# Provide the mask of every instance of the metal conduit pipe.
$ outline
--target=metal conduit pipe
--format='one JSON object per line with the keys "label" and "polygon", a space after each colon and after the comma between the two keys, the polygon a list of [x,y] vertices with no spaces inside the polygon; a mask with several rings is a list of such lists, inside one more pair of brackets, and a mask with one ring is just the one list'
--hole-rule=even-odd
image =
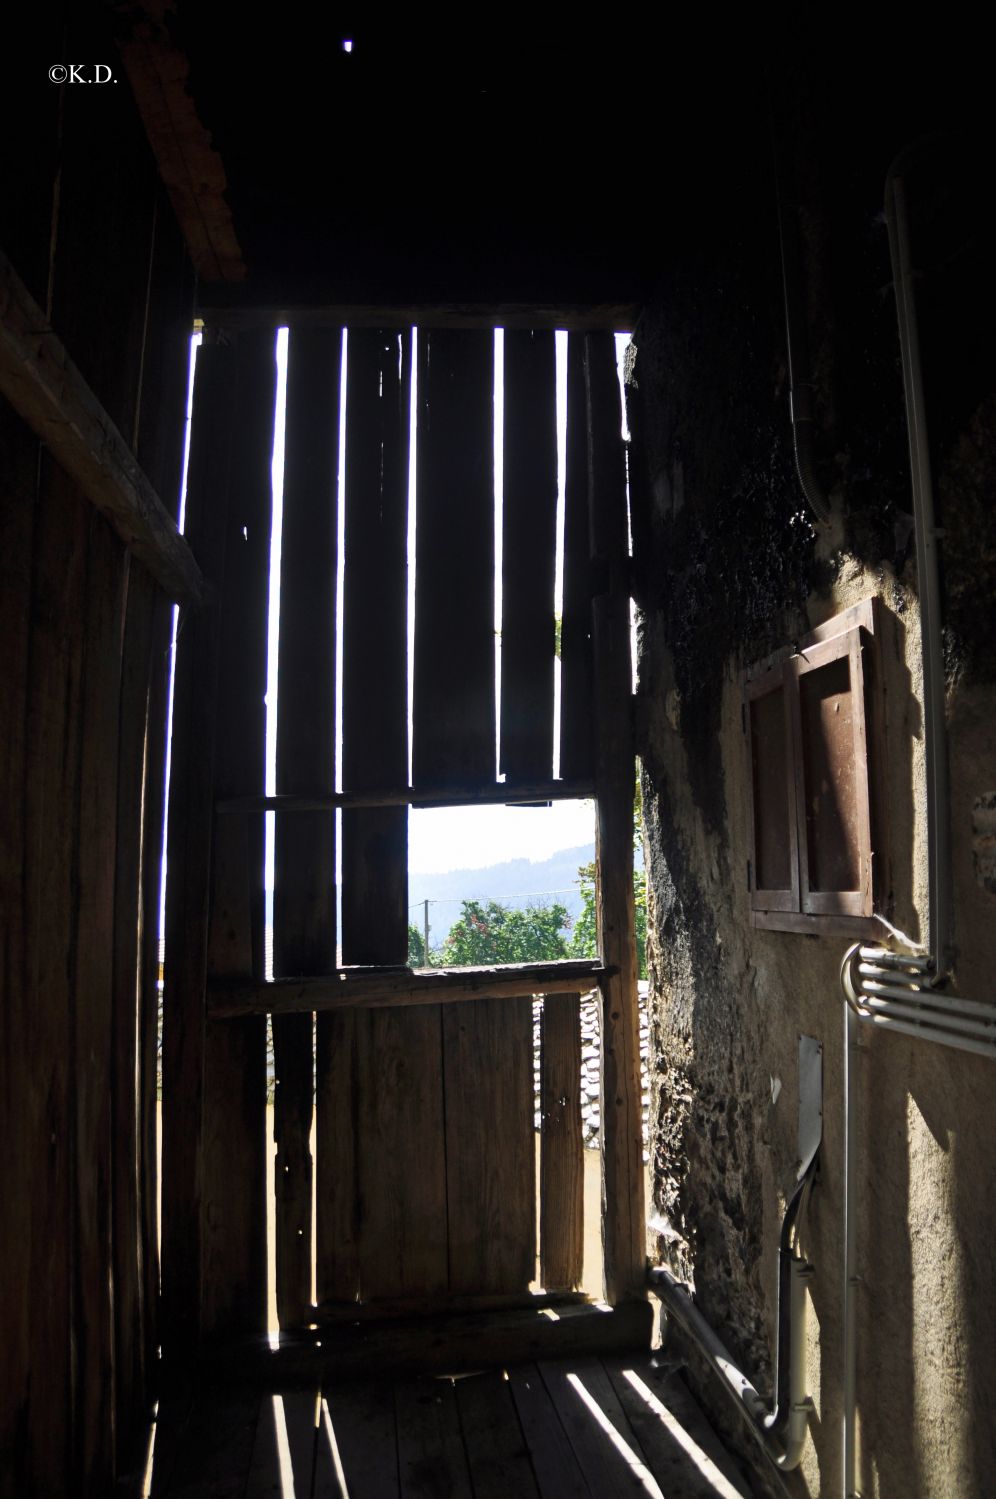
{"label": "metal conduit pipe", "polygon": [[807,1288],[814,1269],[793,1246],[792,1239],[814,1177],[817,1161],[814,1156],[788,1203],[780,1232],[775,1389],[774,1407],[771,1411],[753,1384],[734,1362],[728,1351],[692,1300],[689,1290],[664,1267],[650,1269],[649,1284],[661,1299],[669,1316],[694,1340],[750,1420],[756,1435],[764,1442],[768,1458],[782,1471],[791,1471],[799,1465],[805,1445],[813,1403],[807,1392]]}

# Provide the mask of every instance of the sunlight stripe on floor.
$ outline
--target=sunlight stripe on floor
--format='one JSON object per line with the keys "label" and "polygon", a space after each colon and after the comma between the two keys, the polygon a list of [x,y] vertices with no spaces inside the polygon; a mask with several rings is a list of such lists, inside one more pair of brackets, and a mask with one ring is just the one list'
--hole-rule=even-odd
{"label": "sunlight stripe on floor", "polygon": [[620,1373],[666,1428],[670,1436],[713,1487],[718,1499],[742,1499],[739,1491],[734,1487],[708,1455],[694,1440],[676,1417],[667,1408],[633,1369],[623,1369]]}
{"label": "sunlight stripe on floor", "polygon": [[622,1438],[594,1398],[585,1387],[578,1375],[569,1372],[567,1380],[602,1430],[629,1467],[632,1473],[652,1499],[666,1499],[662,1491],[645,1463]]}

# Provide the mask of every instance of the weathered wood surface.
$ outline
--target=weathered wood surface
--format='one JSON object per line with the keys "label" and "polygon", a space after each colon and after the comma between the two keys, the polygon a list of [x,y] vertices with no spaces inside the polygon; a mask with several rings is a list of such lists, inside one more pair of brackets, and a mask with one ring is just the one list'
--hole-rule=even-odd
{"label": "weathered wood surface", "polygon": [[[311,786],[334,790],[335,587],[337,543],[338,406],[343,335],[337,330],[296,333],[289,339],[281,559],[276,782],[279,792],[292,794]],[[311,1013],[273,1018],[276,1224],[276,1304],[281,1327],[294,1327],[306,1322],[312,1299],[312,1188],[311,1132],[314,1108],[314,1029]],[[335,815],[327,810],[304,818],[278,819],[275,832],[273,965],[276,975],[322,973],[335,963]]]}
{"label": "weathered wood surface", "polygon": [[613,337],[593,334],[586,338],[586,382],[588,403],[590,532],[593,573],[603,581],[593,603],[594,691],[596,734],[596,834],[598,935],[601,955],[610,971],[600,982],[601,1072],[601,1140],[603,1183],[603,1258],[605,1298],[613,1304],[628,1296],[644,1296],[646,1250],[636,950],[633,895],[633,808],[635,773],[632,716],[632,691],[624,454],[622,449],[620,399]]}
{"label": "weathered wood surface", "polygon": [[494,333],[432,330],[419,336],[417,380],[417,506],[413,754],[413,781],[418,788],[458,783],[467,788],[495,782],[493,419]]}
{"label": "weathered wood surface", "polygon": [[518,1419],[509,1383],[500,1370],[458,1381],[455,1386],[474,1499],[503,1499],[512,1494],[519,1499],[539,1499],[540,1493]]}
{"label": "weathered wood surface", "polygon": [[117,822],[118,735],[125,595],[125,577],[120,546],[101,516],[90,514],[88,527],[87,594],[83,657],[79,827],[75,871],[78,927],[71,1037],[75,1118],[70,1130],[74,1148],[75,1326],[74,1348],[76,1381],[74,1467],[81,1494],[98,1494],[115,1461],[115,1428],[104,1416],[106,1402],[115,1398],[115,1353],[112,1214],[113,1198],[112,1143],[114,924],[115,855]]}
{"label": "weathered wood surface", "polygon": [[395,1387],[398,1469],[402,1499],[433,1499],[440,1494],[449,1499],[474,1499],[454,1386],[450,1381],[414,1381]]}
{"label": "weathered wood surface", "polygon": [[530,1454],[532,1465],[543,1499],[591,1499],[592,1494],[539,1370],[534,1364],[521,1364],[508,1370],[508,1381],[522,1433]]}
{"label": "weathered wood surface", "polygon": [[410,805],[416,807],[478,805],[511,805],[541,801],[576,800],[591,797],[594,793],[594,782],[590,777],[568,781],[543,778],[527,781],[517,780],[478,786],[472,789],[452,783],[434,787],[414,789],[406,785],[329,793],[310,791],[305,794],[222,798],[215,808],[219,813],[232,814],[255,811],[308,812],[344,808],[392,807]]}
{"label": "weathered wood surface", "polygon": [[320,1378],[328,1381],[370,1376],[398,1378],[430,1372],[453,1373],[495,1366],[507,1366],[537,1358],[560,1358],[630,1349],[648,1351],[654,1314],[648,1301],[629,1301],[616,1308],[587,1304],[559,1308],[557,1317],[533,1309],[452,1315],[321,1329],[318,1337],[289,1340],[274,1350],[263,1340],[218,1351],[204,1360],[205,1373],[235,1381],[261,1383],[268,1388],[306,1388]]}
{"label": "weathered wood surface", "polygon": [[429,331],[437,329],[493,331],[496,325],[509,329],[568,329],[580,333],[595,330],[609,331],[633,328],[641,308],[632,303],[474,302],[409,302],[372,305],[365,302],[343,302],[334,295],[309,305],[292,298],[261,300],[257,293],[250,298],[233,287],[222,288],[217,282],[204,290],[200,302],[201,313],[212,326],[236,330],[265,327],[340,327],[347,324],[350,328],[415,327]]}
{"label": "weathered wood surface", "polygon": [[[0,1056],[4,1070],[4,1085],[0,1092],[0,1129],[6,1145],[5,1188],[9,1209],[0,1216],[0,1261],[10,1285],[26,1287],[31,1279],[31,1246],[27,1228],[37,1160],[30,1130],[38,1112],[26,1058],[33,1055],[29,1030],[33,997],[28,988],[26,860],[31,836],[25,775],[28,765],[27,719],[32,608],[32,546],[36,519],[39,458],[37,442],[5,404],[0,404],[0,455],[5,475],[4,503],[0,508],[0,639],[5,640],[5,669],[0,675],[0,721],[7,727],[0,737],[0,794],[4,811],[4,833],[0,841]],[[27,1482],[27,1446],[17,1433],[26,1419],[25,1405],[32,1351],[29,1296],[7,1296],[4,1323],[4,1357],[0,1361],[0,1466],[23,1491]]]}
{"label": "weathered wood surface", "polygon": [[600,959],[567,959],[558,961],[445,969],[341,969],[331,975],[315,978],[286,979],[268,983],[254,978],[216,979],[209,985],[208,1012],[215,1018],[253,1013],[293,1013],[305,1010],[329,1010],[448,1003],[491,998],[515,998],[522,995],[572,992],[596,982],[607,972]]}
{"label": "weathered wood surface", "polygon": [[579,1287],[582,1278],[584,1238],[584,1170],[580,1088],[581,1064],[580,996],[577,992],[544,996],[540,1030],[540,1102],[541,1124],[540,1168],[540,1281],[546,1290]]}
{"label": "weathered wood surface", "polygon": [[605,1358],[602,1365],[620,1405],[665,1495],[680,1494],[688,1499],[748,1499],[750,1490],[681,1377],[660,1368],[658,1362],[644,1356],[635,1359]]}
{"label": "weathered wood surface", "polygon": [[385,1381],[370,1382],[348,1385],[337,1383],[325,1389],[322,1405],[321,1450],[337,1452],[348,1493],[376,1495],[378,1499],[398,1499],[399,1487],[396,1414],[393,1387]]}
{"label": "weathered wood surface", "polygon": [[73,478],[93,505],[105,515],[131,552],[141,560],[165,590],[179,601],[200,602],[204,592],[203,578],[191,552],[122,435],[87,383],[5,256],[0,251],[0,390]]}
{"label": "weathered wood surface", "polygon": [[451,1295],[444,1293],[432,1296],[383,1297],[373,1301],[345,1302],[324,1302],[317,1305],[315,1320],[318,1325],[346,1322],[378,1321],[418,1316],[428,1317],[461,1313],[551,1309],[588,1303],[591,1299],[586,1293],[578,1291],[529,1291],[524,1292]]}
{"label": "weathered wood surface", "polygon": [[[81,687],[83,643],[77,622],[85,617],[88,508],[77,497],[69,480],[47,459],[43,463],[35,513],[28,674],[24,724],[23,1009],[15,1000],[4,1026],[9,1045],[16,1037],[16,1053],[6,1058],[14,1099],[19,1099],[18,1077],[25,1081],[14,1129],[5,1143],[12,1160],[23,1162],[19,1234],[30,1255],[22,1266],[17,1300],[25,1307],[23,1380],[15,1396],[16,1426],[12,1432],[14,1472],[22,1475],[25,1491],[62,1492],[72,1453],[71,1398],[76,1372],[71,1362],[72,1288],[75,1272],[75,1239],[72,1212],[75,1161],[71,985],[78,935],[74,841],[80,794]],[[10,1350],[17,1368],[17,1331]]]}
{"label": "weathered wood surface", "polygon": [[144,1397],[146,1359],[144,1249],[142,1226],[144,1187],[141,1120],[146,1082],[142,1030],[144,1011],[142,1003],[144,940],[143,874],[144,802],[148,766],[146,752],[156,592],[148,574],[138,566],[127,569],[127,596],[121,680],[114,885],[113,1005],[113,1061],[111,1085],[111,1136],[113,1144],[113,1265],[117,1423],[126,1430]]}
{"label": "weathered wood surface", "polygon": [[[219,642],[218,602],[200,612],[182,611],[177,639],[168,830],[169,878],[167,885],[163,1014],[162,1189],[162,1320],[164,1356],[171,1357],[195,1347],[199,1336],[201,1271],[201,1142],[204,1051],[204,998],[214,796],[214,754]],[[226,507],[218,499],[227,493],[229,454],[235,420],[236,365],[234,348],[207,344],[197,352],[193,416],[187,483],[187,536],[200,564],[214,581],[223,579]]]}
{"label": "weathered wood surface", "polygon": [[557,502],[557,437],[555,339],[552,332],[507,331],[504,340],[504,430],[500,748],[500,768],[510,779],[552,776],[555,638],[554,609]]}
{"label": "weathered wood surface", "polygon": [[[276,385],[275,346],[270,335],[243,336],[238,347],[235,419],[225,513],[225,559],[220,610],[215,792],[252,792],[264,786],[267,613],[272,502],[271,477]],[[202,1158],[203,1188],[202,1333],[208,1339],[264,1330],[266,1310],[265,1111],[265,1021],[249,1015],[229,1026],[205,1020]],[[212,901],[207,963],[208,974],[232,975],[261,970],[263,914],[263,818],[242,820],[241,837],[217,827],[212,855]]]}
{"label": "weathered wood surface", "polygon": [[564,525],[563,588],[561,635],[561,679],[560,776],[568,780],[589,780],[593,773],[592,632],[591,569],[589,541],[587,403],[584,370],[584,338],[574,333],[568,337]]}
{"label": "weathered wood surface", "polygon": [[[315,1276],[317,1297],[344,1300],[355,1299],[359,1292],[359,1207],[356,1163],[358,1150],[355,1113],[353,1103],[357,1068],[356,1045],[356,1016],[350,1011],[317,1016],[316,1029],[316,1265]],[[326,1163],[334,1163],[334,1171],[325,1187]]]}
{"label": "weathered wood surface", "polygon": [[602,1364],[596,1359],[573,1361],[571,1365],[544,1363],[539,1368],[555,1409],[593,1494],[602,1499],[665,1499]]}
{"label": "weathered wood surface", "polygon": [[[346,474],[343,714],[343,785],[349,792],[407,780],[407,521],[410,336],[374,329],[350,334],[346,418]],[[439,1290],[446,1285],[446,1214],[440,1021],[435,1007],[416,1014],[357,1014],[354,1023],[355,1069],[353,1076],[359,1247],[359,1292],[365,1299]],[[342,954],[348,964],[404,963],[407,956],[407,809],[399,806],[342,813]]]}
{"label": "weathered wood surface", "polygon": [[533,1126],[533,1043],[531,1002],[528,997],[517,1000],[485,1000],[477,1004],[448,1007],[443,1012],[445,1084],[446,1176],[449,1242],[449,1286],[455,1294],[525,1290],[535,1276],[535,1148]]}
{"label": "weathered wood surface", "polygon": [[316,1379],[296,1390],[233,1389],[206,1382],[184,1396],[171,1394],[160,1404],[152,1479],[152,1499],[265,1499],[285,1499],[290,1492],[315,1499],[399,1499],[400,1494],[473,1495],[475,1499],[601,1499],[601,1495],[664,1495],[668,1499],[745,1499],[750,1490],[677,1372],[635,1349],[629,1353],[520,1363],[456,1379],[335,1379],[320,1390]]}

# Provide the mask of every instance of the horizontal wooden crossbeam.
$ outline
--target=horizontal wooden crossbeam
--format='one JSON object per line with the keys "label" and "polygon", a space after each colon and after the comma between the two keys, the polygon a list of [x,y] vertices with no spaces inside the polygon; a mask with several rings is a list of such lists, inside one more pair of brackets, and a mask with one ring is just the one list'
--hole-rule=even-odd
{"label": "horizontal wooden crossbeam", "polygon": [[187,603],[200,603],[206,590],[203,577],[191,552],[128,445],[6,257],[0,251],[0,390],[91,502],[106,517],[127,547],[145,566],[171,599]]}
{"label": "horizontal wooden crossbeam", "polygon": [[598,983],[609,972],[598,959],[570,959],[558,961],[446,969],[341,969],[329,976],[277,980],[270,983],[252,978],[215,980],[208,983],[207,1010],[211,1018],[228,1018],[263,1013],[277,1015],[357,1008],[379,1008],[457,1002],[489,998],[516,998],[528,995],[585,991]]}
{"label": "horizontal wooden crossbeam", "polygon": [[248,813],[266,811],[289,811],[306,812],[408,805],[418,808],[483,805],[528,805],[556,801],[588,799],[594,796],[593,782],[586,780],[544,780],[527,783],[489,783],[475,788],[453,785],[429,788],[398,787],[334,793],[259,795],[220,798],[216,803],[216,811],[223,814]]}

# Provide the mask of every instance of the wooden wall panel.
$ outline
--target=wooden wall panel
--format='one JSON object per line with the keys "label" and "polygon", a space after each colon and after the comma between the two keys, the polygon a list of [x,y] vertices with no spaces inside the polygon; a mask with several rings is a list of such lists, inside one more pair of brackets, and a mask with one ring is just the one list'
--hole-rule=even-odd
{"label": "wooden wall panel", "polygon": [[31,1342],[19,1452],[28,1487],[44,1494],[65,1492],[72,1459],[75,1371],[71,1356],[75,1254],[73,1231],[75,1129],[72,1003],[78,927],[76,901],[76,838],[80,791],[82,636],[77,624],[85,617],[88,509],[59,471],[45,462],[36,515],[26,734],[24,908],[26,1026],[18,1062],[30,1079],[30,1102],[21,1123],[28,1166],[29,1197],[25,1220],[31,1262],[20,1292],[29,1309]]}
{"label": "wooden wall panel", "polygon": [[561,636],[561,687],[560,774],[563,779],[588,779],[593,773],[592,622],[588,498],[587,403],[584,372],[584,337],[569,333],[567,345],[567,386],[563,593]]}
{"label": "wooden wall panel", "polygon": [[526,1292],[535,1272],[535,1141],[533,1123],[533,1034],[531,998],[516,1000],[483,1000],[470,1004],[443,1007],[449,1256],[449,1290],[453,1294]]}
{"label": "wooden wall panel", "polygon": [[540,1100],[541,1120],[540,1209],[540,1280],[545,1290],[573,1289],[581,1285],[584,1241],[584,1174],[581,1102],[581,1051],[580,994],[545,995],[542,1007]]}
{"label": "wooden wall panel", "polygon": [[417,787],[450,784],[470,787],[495,780],[493,430],[493,332],[421,330],[418,345],[417,509],[413,759],[414,782]]}
{"label": "wooden wall panel", "polygon": [[112,1415],[116,1407],[112,1237],[112,1141],[114,907],[120,688],[125,595],[124,560],[120,544],[102,517],[93,512],[89,517],[87,588],[82,691],[81,790],[76,874],[79,920],[73,1012],[75,1095],[74,1287],[76,1380],[74,1457],[79,1494],[100,1495],[114,1463],[115,1435]]}
{"label": "wooden wall panel", "polygon": [[[276,389],[275,337],[272,331],[241,336],[237,349],[237,391],[225,521],[225,564],[220,611],[214,794],[218,796],[262,791],[264,781],[267,614],[272,503],[271,469]],[[202,1334],[206,1339],[265,1332],[266,1248],[265,1177],[265,1023],[260,1016],[204,1025],[202,1233],[203,1237]],[[213,869],[213,900],[233,912],[234,937],[219,915],[213,926],[207,970],[230,976],[236,968],[261,967],[263,938],[263,820],[259,813],[245,818],[239,855],[226,842]],[[242,922],[249,919],[249,943]]]}
{"label": "wooden wall panel", "polygon": [[[164,1357],[177,1358],[195,1349],[199,1334],[201,1265],[201,1137],[204,1048],[203,992],[206,979],[208,912],[214,793],[214,751],[218,657],[218,600],[205,610],[181,612],[176,654],[169,809],[163,1028],[161,1308]],[[226,496],[236,388],[235,349],[229,346],[204,346],[198,351],[187,484],[187,538],[206,576],[218,587],[224,578],[225,506],[218,498]]]}
{"label": "wooden wall panel", "polygon": [[[347,399],[343,717],[343,784],[346,791],[404,785],[407,780],[407,523],[410,335],[359,329],[350,333]],[[353,1021],[359,1293],[363,1299],[439,1291],[446,1285],[445,1195],[440,1022],[437,1006],[422,1014],[357,1014]],[[343,812],[343,962],[398,964],[407,961],[407,808],[395,807]]]}
{"label": "wooden wall panel", "polygon": [[[0,423],[4,488],[0,543],[0,619],[5,656],[2,680],[4,827],[0,865],[4,927],[0,928],[0,1121],[9,1161],[0,1249],[7,1292],[0,1307],[0,1494],[102,1496],[110,1491],[147,1408],[158,1287],[140,1238],[154,1246],[155,1102],[140,1084],[138,961],[146,887],[150,801],[143,791],[146,762],[162,773],[168,610],[140,567],[130,568],[123,546],[4,403]],[[169,504],[175,495],[192,280],[175,229],[158,253],[155,173],[127,90],[110,90],[90,102],[53,86],[37,91],[19,118],[21,147],[0,164],[5,198],[19,205],[4,248],[128,441],[148,434],[138,457]],[[80,40],[77,23],[38,16],[32,24],[63,52]],[[151,674],[161,683],[157,727],[147,722]],[[89,48],[102,45],[89,17],[84,24]],[[138,1143],[141,1097],[149,1136]],[[149,964],[154,1022],[155,961]]]}
{"label": "wooden wall panel", "polygon": [[[339,401],[342,336],[340,330],[294,331],[289,337],[282,548],[276,785],[279,792],[333,791],[335,783],[335,615]],[[312,1289],[312,1174],[311,1137],[315,1088],[313,1018],[306,1016],[273,1017],[276,1217],[276,1304],[281,1328],[299,1325],[310,1317]],[[275,830],[274,975],[322,974],[334,969],[336,950],[335,869],[335,814],[330,812],[278,816]]]}
{"label": "wooden wall panel", "polygon": [[554,611],[557,499],[557,459],[555,333],[508,331],[504,339],[504,487],[503,507],[500,768],[510,780],[552,776],[555,636]]}

